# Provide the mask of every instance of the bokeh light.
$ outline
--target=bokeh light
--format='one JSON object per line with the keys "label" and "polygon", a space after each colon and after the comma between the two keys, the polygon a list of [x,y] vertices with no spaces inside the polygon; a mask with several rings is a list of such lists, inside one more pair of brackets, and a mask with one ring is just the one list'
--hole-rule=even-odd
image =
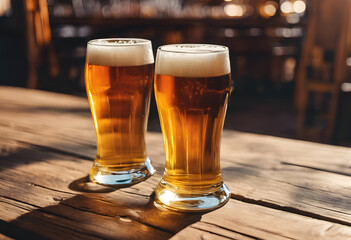
{"label": "bokeh light", "polygon": [[292,12],[293,12],[293,5],[290,1],[286,1],[282,3],[280,7],[281,11],[286,14],[288,14]]}
{"label": "bokeh light", "polygon": [[0,16],[1,16],[5,15],[8,10],[10,10],[11,6],[11,1],[9,0],[1,0],[0,3]]}
{"label": "bokeh light", "polygon": [[293,3],[293,8],[294,12],[298,13],[302,13],[305,12],[306,8],[306,6],[305,2],[301,0],[298,0]]}
{"label": "bokeh light", "polygon": [[276,2],[272,1],[267,1],[265,4],[260,7],[259,12],[262,17],[267,18],[274,16],[276,13],[278,8],[278,4]]}
{"label": "bokeh light", "polygon": [[234,4],[228,4],[224,6],[224,11],[227,16],[234,17],[239,17],[243,16],[244,12],[244,7],[240,5]]}

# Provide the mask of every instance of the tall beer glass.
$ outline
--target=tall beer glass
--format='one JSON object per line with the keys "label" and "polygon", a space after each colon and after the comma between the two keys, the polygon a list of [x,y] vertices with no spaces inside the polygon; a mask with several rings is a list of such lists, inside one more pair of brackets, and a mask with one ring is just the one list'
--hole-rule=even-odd
{"label": "tall beer glass", "polygon": [[85,71],[85,79],[86,89],[95,126],[97,142],[97,155],[90,172],[90,181],[106,185],[119,185],[132,184],[144,180],[155,172],[146,153],[145,144],[145,136],[149,111],[150,96],[152,87],[154,67],[154,60],[150,41],[143,39],[96,39],[88,42],[87,47]]}
{"label": "tall beer glass", "polygon": [[158,47],[156,62],[154,88],[163,136],[166,162],[164,174],[156,189],[156,203],[172,209],[184,211],[203,211],[216,208],[224,204],[229,198],[230,194],[229,190],[222,180],[220,168],[220,142],[229,94],[231,89],[230,61],[227,47],[215,45],[185,44],[177,44]]}

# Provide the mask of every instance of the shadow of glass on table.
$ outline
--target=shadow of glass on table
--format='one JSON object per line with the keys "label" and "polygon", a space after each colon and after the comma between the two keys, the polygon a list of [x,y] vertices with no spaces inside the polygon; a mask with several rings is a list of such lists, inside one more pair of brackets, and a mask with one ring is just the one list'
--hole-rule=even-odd
{"label": "shadow of glass on table", "polygon": [[[7,143],[2,149],[0,159],[1,164],[0,172],[8,185],[15,189],[6,189],[7,185],[4,185],[5,197],[8,195],[9,211],[3,214],[11,214],[17,217],[9,221],[0,220],[0,233],[15,239],[156,239],[168,239],[183,229],[201,219],[202,214],[191,214],[159,209],[155,207],[153,189],[159,179],[155,177],[143,183],[138,183],[143,185],[120,189],[102,186],[88,182],[87,177],[81,174],[90,167],[93,162],[64,155],[44,149],[24,146],[14,141],[12,146]],[[135,192],[137,188],[143,189],[143,193]],[[77,177],[72,181],[73,176]]]}
{"label": "shadow of glass on table", "polygon": [[9,223],[11,227],[5,234],[11,237],[21,238],[22,230],[32,239],[65,239],[63,238],[75,239],[168,239],[178,232],[201,219],[202,214],[198,213],[183,213],[167,210],[163,210],[154,206],[154,193],[149,197],[143,197],[123,192],[119,192],[117,198],[115,193],[113,196],[105,196],[106,194],[93,193],[77,195],[71,198],[61,201],[58,205],[50,206],[35,210],[21,216]]}

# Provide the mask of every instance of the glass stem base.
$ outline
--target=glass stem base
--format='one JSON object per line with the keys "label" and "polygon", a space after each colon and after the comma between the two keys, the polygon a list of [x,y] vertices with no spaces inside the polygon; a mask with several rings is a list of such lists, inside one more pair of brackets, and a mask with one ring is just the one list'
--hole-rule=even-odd
{"label": "glass stem base", "polygon": [[145,180],[153,174],[155,173],[155,169],[153,167],[149,158],[147,158],[144,163],[137,168],[126,170],[125,168],[119,169],[115,167],[111,168],[104,166],[100,164],[95,161],[91,169],[90,174],[90,180],[93,182],[104,185],[113,186],[126,186],[134,184]]}
{"label": "glass stem base", "polygon": [[209,211],[220,207],[224,205],[230,198],[230,192],[226,184],[222,181],[214,185],[207,187],[188,187],[184,189],[180,189],[165,181],[162,178],[155,191],[156,195],[155,203],[163,207],[178,211],[189,212],[200,212]]}

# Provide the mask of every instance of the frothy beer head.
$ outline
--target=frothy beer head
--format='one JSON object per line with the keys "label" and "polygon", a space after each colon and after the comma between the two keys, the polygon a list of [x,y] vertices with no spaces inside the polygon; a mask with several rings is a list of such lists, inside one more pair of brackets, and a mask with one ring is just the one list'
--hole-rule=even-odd
{"label": "frothy beer head", "polygon": [[150,64],[154,63],[153,53],[152,52],[151,41],[144,39],[137,39],[119,38],[117,39],[98,39],[89,41],[87,45],[86,62],[93,65],[112,66],[136,66]]}
{"label": "frothy beer head", "polygon": [[230,64],[228,48],[224,46],[205,44],[175,44],[171,45],[160,46],[157,52],[156,62],[157,62],[155,70],[156,74],[166,75],[178,77],[215,77],[225,75],[230,73]]}

